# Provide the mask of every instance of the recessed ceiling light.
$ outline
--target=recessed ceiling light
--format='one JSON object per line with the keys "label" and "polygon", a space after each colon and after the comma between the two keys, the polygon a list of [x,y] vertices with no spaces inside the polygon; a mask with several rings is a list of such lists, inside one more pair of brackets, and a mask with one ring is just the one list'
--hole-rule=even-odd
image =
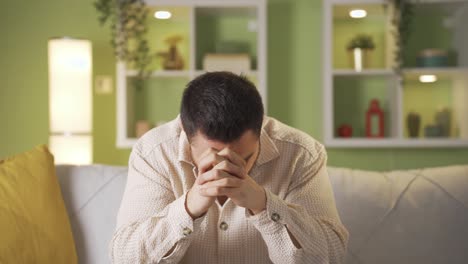
{"label": "recessed ceiling light", "polygon": [[434,75],[420,75],[419,77],[419,81],[423,83],[432,83],[437,81],[437,77]]}
{"label": "recessed ceiling light", "polygon": [[168,11],[157,11],[154,13],[154,17],[157,19],[167,19],[171,18],[172,14]]}
{"label": "recessed ceiling light", "polygon": [[354,9],[349,12],[350,17],[355,18],[363,18],[367,16],[367,11],[362,9]]}

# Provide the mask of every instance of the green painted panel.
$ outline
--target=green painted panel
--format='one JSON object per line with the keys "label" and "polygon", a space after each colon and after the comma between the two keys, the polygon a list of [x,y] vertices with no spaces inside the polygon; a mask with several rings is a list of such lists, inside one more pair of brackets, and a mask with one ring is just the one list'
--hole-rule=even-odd
{"label": "green painted panel", "polygon": [[468,156],[468,149],[432,149],[422,148],[420,149],[403,149],[393,150],[392,153],[393,164],[392,168],[405,169],[410,169],[426,167],[435,167],[451,165],[458,164],[468,164],[467,160]]}
{"label": "green painted panel", "polygon": [[[294,122],[293,118],[297,117],[294,110],[296,97],[294,90],[300,89],[309,96],[312,90],[320,92],[320,87],[313,87],[317,81],[306,84],[302,88],[292,84],[300,79],[296,75],[299,73],[308,72],[309,76],[313,75],[320,78],[320,75],[316,73],[318,63],[308,63],[308,69],[298,69],[295,62],[297,46],[299,43],[295,41],[291,41],[297,34],[298,27],[292,21],[297,18],[295,5],[288,1],[276,1],[268,4],[268,15],[269,15],[267,32],[268,54],[267,80],[268,94],[268,114],[288,124],[292,124]],[[311,111],[310,106],[315,105],[316,100],[303,97],[306,103],[301,105],[304,108],[302,117],[306,117],[308,119],[300,125],[307,126],[312,123],[310,119],[310,115]],[[309,57],[314,52],[309,50],[310,46],[310,41],[304,41],[301,47],[302,55],[307,54],[309,60],[316,59],[320,60],[320,58]],[[307,34],[302,34],[302,37],[311,37]],[[315,30],[320,28],[311,25]]]}
{"label": "green painted panel", "polygon": [[328,149],[328,166],[344,167],[360,169],[369,170],[376,170],[381,171],[390,170],[398,167],[393,161],[393,152],[385,149]]}

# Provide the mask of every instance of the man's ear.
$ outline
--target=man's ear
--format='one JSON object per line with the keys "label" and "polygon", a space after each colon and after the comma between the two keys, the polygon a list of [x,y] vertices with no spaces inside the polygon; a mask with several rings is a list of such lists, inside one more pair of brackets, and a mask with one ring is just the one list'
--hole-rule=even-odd
{"label": "man's ear", "polygon": [[180,115],[179,113],[177,120],[178,118],[178,124],[185,133],[185,130],[184,130]]}
{"label": "man's ear", "polygon": [[191,139],[186,132],[182,123],[181,119],[179,117],[178,121],[178,124],[181,129],[182,132],[186,135],[187,139],[187,140],[189,143],[190,145],[191,143]]}
{"label": "man's ear", "polygon": [[182,132],[184,132],[187,136],[188,141],[190,142],[190,139],[189,139],[185,129],[183,125],[182,121],[180,117],[180,116],[179,114],[178,123],[179,127],[181,128]]}

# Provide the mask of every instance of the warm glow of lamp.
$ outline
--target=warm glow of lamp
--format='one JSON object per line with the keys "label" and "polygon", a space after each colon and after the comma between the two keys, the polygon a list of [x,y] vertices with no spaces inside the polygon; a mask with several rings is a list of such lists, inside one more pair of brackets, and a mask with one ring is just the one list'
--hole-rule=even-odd
{"label": "warm glow of lamp", "polygon": [[367,11],[362,9],[354,9],[349,12],[350,17],[353,18],[363,18],[367,16]]}
{"label": "warm glow of lamp", "polygon": [[437,81],[437,77],[434,75],[420,75],[419,77],[419,81],[423,83],[433,83]]}
{"label": "warm glow of lamp", "polygon": [[154,13],[154,17],[157,19],[167,19],[171,18],[172,15],[171,12],[167,11],[157,11]]}
{"label": "warm glow of lamp", "polygon": [[92,161],[92,97],[92,53],[91,42],[87,40],[64,38],[50,39],[48,44],[49,64],[49,127],[50,133],[49,144],[51,151],[54,155],[56,164],[90,164]]}

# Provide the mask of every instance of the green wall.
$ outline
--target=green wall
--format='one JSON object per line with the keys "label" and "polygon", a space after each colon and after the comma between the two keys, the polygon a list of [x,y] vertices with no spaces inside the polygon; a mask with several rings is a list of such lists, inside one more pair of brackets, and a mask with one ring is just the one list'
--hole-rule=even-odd
{"label": "green wall", "polygon": [[[91,0],[73,1],[61,1],[57,0],[37,1],[16,0],[0,2],[0,53],[0,110],[3,120],[0,130],[0,158],[23,151],[48,140],[48,92],[47,69],[47,39],[54,36],[70,36],[90,39],[93,44],[93,75],[110,75],[115,78],[115,62],[109,42],[109,29],[100,27]],[[268,6],[268,52],[269,114],[286,123],[305,131],[318,139],[322,139],[322,93],[321,40],[322,16],[321,1],[299,0],[271,0]],[[467,163],[468,149],[329,149],[329,165],[382,170],[412,168],[462,163]],[[94,162],[99,163],[125,165],[130,151],[115,149],[116,116],[115,91],[110,95],[94,95]]]}
{"label": "green wall", "polygon": [[[96,13],[92,4],[93,0],[73,1],[54,0],[40,1],[14,0],[16,1],[0,1],[0,9],[1,53],[0,108],[0,112],[6,121],[2,123],[0,131],[0,158],[29,149],[38,144],[47,143],[48,139],[48,85],[47,42],[50,37],[67,36],[90,39],[93,44],[93,75],[111,75],[115,79],[115,62],[109,40],[109,32],[107,28],[101,28],[98,23]],[[116,118],[116,103],[115,92],[111,95],[94,95],[93,101],[94,155],[95,162],[111,164],[124,164],[128,161],[129,150],[119,150],[115,148]]]}

